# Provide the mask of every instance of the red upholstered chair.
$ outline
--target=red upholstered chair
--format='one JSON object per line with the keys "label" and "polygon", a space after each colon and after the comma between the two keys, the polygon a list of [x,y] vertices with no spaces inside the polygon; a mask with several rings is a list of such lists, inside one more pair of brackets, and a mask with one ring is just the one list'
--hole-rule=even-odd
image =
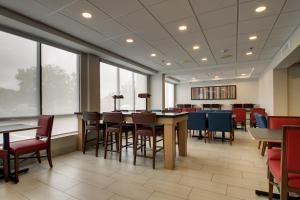
{"label": "red upholstered chair", "polygon": [[180,111],[185,112],[196,112],[196,108],[182,108],[182,110]]}
{"label": "red upholstered chair", "polygon": [[257,113],[264,116],[266,115],[265,109],[263,108],[252,108],[250,114],[250,127],[256,127],[256,122],[255,115],[253,114]]}
{"label": "red upholstered chair", "polygon": [[246,130],[246,110],[243,108],[233,108],[233,114],[235,115],[234,122],[236,128],[239,123],[242,127],[244,127],[245,132]]}
{"label": "red upholstered chair", "polygon": [[3,162],[3,173],[6,183],[8,180],[8,169],[7,165],[8,165],[7,155],[7,151],[2,149],[0,149],[0,158],[2,158]]}
{"label": "red upholstered chair", "polygon": [[18,181],[19,156],[22,155],[30,153],[36,153],[35,159],[36,157],[39,163],[41,163],[41,161],[40,150],[46,150],[48,161],[51,168],[53,167],[52,163],[51,154],[51,136],[54,117],[53,115],[49,116],[45,115],[41,115],[38,120],[38,124],[39,128],[37,130],[36,134],[36,138],[32,139],[24,140],[10,143],[10,154],[14,155],[15,175],[16,181]]}
{"label": "red upholstered chair", "polygon": [[284,126],[282,147],[281,156],[282,159],[269,159],[268,162],[269,175],[268,173],[269,181],[269,200],[272,200],[273,192],[273,186],[274,182],[278,183],[280,190],[280,200],[287,200],[290,192],[300,194],[300,153],[299,155],[300,149],[300,126]]}

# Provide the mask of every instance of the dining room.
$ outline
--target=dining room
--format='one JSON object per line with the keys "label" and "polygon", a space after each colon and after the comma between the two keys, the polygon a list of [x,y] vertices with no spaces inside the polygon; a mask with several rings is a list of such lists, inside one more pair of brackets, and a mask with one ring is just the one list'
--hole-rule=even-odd
{"label": "dining room", "polygon": [[0,0],[0,185],[0,199],[61,200],[107,199],[112,200],[159,200],[164,199],[177,200],[220,199],[231,200],[278,199],[283,200],[300,198],[300,109],[299,105],[300,95],[300,47],[300,0],[184,0],[67,0],[59,1],[37,0],[12,1]]}

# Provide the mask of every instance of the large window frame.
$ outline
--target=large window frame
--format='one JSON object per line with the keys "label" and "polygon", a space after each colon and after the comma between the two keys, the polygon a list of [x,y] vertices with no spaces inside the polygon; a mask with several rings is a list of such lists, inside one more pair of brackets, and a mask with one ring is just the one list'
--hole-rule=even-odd
{"label": "large window frame", "polygon": [[[102,63],[113,66],[114,67],[117,69],[117,90],[116,94],[119,95],[121,91],[120,86],[121,83],[120,78],[120,70],[126,70],[130,72],[131,74],[132,93],[133,99],[133,110],[137,110],[136,107],[136,96],[138,95],[136,85],[135,74],[137,74],[142,75],[146,77],[146,90],[145,92],[149,93],[149,75],[143,73],[135,70],[129,69],[123,66],[105,60],[101,60],[101,58],[99,63],[100,67],[100,74],[101,72],[101,63]],[[118,111],[119,109],[120,111],[121,104],[120,100],[119,102],[118,100],[116,106]],[[100,104],[100,110],[102,113],[102,109]],[[142,110],[146,109],[146,103],[144,109],[140,109]],[[100,91],[101,89],[101,83],[100,85]],[[100,92],[101,94],[101,91]],[[113,102],[113,99],[112,100]],[[121,100],[122,102],[122,99]]]}
{"label": "large window frame", "polygon": [[[70,52],[71,53],[77,54],[77,77],[78,81],[77,82],[78,93],[77,99],[78,97],[78,106],[77,111],[81,110],[80,109],[80,93],[81,95],[80,86],[80,80],[81,76],[80,69],[80,63],[81,63],[80,59],[81,52],[63,45],[46,40],[17,30],[6,27],[0,26],[0,31],[10,34],[36,42],[37,48],[37,80],[38,98],[38,107],[39,115],[17,116],[1,117],[0,116],[0,121],[4,121],[12,119],[16,120],[19,119],[35,119],[39,117],[38,116],[43,114],[42,104],[43,106],[42,91],[42,54],[41,50],[42,48],[42,44],[43,44],[66,51]],[[75,114],[73,113],[69,113],[55,114],[55,113],[52,115],[61,117],[66,116],[71,116]]]}

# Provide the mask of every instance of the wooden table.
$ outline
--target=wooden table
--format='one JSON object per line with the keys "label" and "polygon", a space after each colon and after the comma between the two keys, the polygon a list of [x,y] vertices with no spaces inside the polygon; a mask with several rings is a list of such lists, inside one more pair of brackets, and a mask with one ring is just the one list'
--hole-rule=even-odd
{"label": "wooden table", "polygon": [[260,128],[248,128],[248,132],[252,138],[253,139],[258,141],[269,142],[282,142],[283,135],[283,131],[282,129],[278,129]]}
{"label": "wooden table", "polygon": [[[36,126],[21,124],[12,124],[10,125],[6,125],[0,126],[0,135],[2,132],[3,136],[3,149],[8,151],[7,160],[10,161],[10,156],[9,152],[10,146],[10,133],[14,132],[30,130],[34,129],[38,129],[39,127],[40,126]],[[13,173],[11,173],[10,163],[9,161],[7,165],[9,173],[9,178],[13,180],[14,180]],[[29,170],[27,169],[21,169],[19,173],[27,172]]]}
{"label": "wooden table", "polygon": [[[176,138],[175,127],[177,123],[179,127],[179,156],[187,156],[187,125],[188,113],[184,112],[180,113],[168,113],[156,112],[157,119],[157,123],[164,124],[164,163],[165,169],[169,169],[171,170],[175,169],[176,163]],[[84,123],[82,117],[82,113],[79,112],[75,113],[78,117],[79,123],[78,122],[79,128],[79,139],[78,141],[80,151],[83,149],[84,127]],[[124,117],[127,122],[132,122],[131,112],[122,112]]]}

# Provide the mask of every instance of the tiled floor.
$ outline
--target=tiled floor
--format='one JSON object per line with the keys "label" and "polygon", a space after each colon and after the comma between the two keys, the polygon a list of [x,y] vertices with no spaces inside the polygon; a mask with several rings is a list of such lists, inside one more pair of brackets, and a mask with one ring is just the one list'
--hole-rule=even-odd
{"label": "tiled floor", "polygon": [[97,159],[92,148],[84,155],[80,152],[76,152],[58,157],[54,158],[54,168],[50,171],[47,161],[43,161],[41,165],[37,163],[30,166],[30,172],[21,176],[19,184],[8,183],[0,182],[0,200],[19,200],[23,199],[38,200],[100,200],[104,199],[115,200],[126,200],[130,199],[137,200],[180,200],[184,199],[195,200],[234,200],[243,199],[247,200],[258,199],[262,199],[254,195],[254,189],[267,189],[266,166],[265,158],[261,157],[257,148],[257,143],[251,140],[248,134],[242,131],[236,131],[236,138],[232,147],[227,143],[222,144],[219,140],[209,144],[195,138],[189,138],[188,145],[188,157],[177,157],[177,168],[173,171],[163,169],[162,153],[158,154],[157,169],[152,171],[151,160],[138,157],[137,162],[137,166],[133,166],[132,161],[132,151],[124,152],[122,163],[118,163],[116,155],[109,156],[107,160],[103,160],[103,149],[100,150],[100,155]]}

